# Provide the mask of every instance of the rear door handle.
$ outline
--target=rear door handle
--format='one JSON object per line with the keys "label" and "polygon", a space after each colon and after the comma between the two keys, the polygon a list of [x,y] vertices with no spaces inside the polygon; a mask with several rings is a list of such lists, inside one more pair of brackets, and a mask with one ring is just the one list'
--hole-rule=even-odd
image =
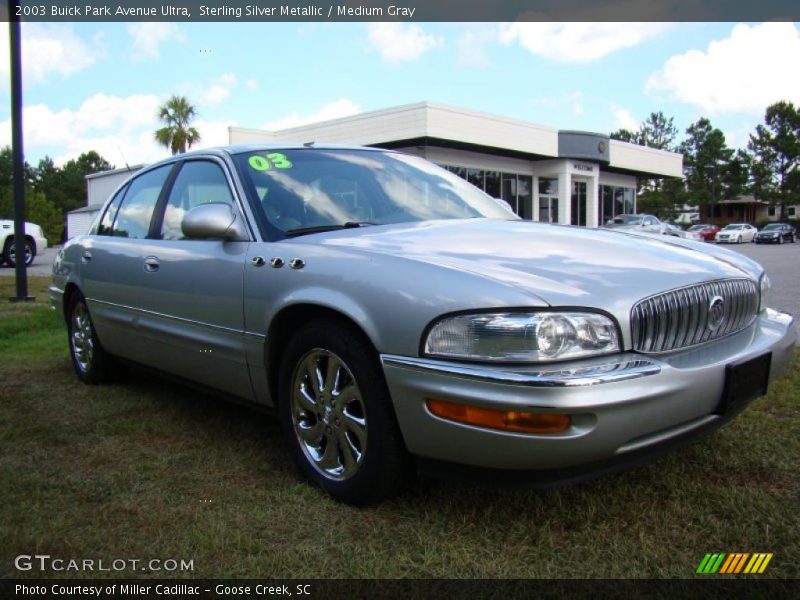
{"label": "rear door handle", "polygon": [[147,272],[155,272],[159,270],[160,264],[156,257],[147,257],[144,261],[144,270]]}

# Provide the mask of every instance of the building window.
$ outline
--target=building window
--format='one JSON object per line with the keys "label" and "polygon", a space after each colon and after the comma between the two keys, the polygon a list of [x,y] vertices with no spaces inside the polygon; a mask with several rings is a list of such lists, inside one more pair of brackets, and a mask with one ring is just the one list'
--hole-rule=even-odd
{"label": "building window", "polygon": [[796,216],[796,207],[794,206],[789,206],[791,207],[787,207],[786,212],[788,217],[791,218],[795,218]]}
{"label": "building window", "polygon": [[449,165],[439,165],[472,184],[494,198],[499,198],[507,202],[514,212],[524,219],[532,220],[533,216],[533,197],[532,193],[533,179],[531,175],[519,175],[512,173],[502,173],[498,171],[486,171],[479,169],[460,167]]}
{"label": "building window", "polygon": [[776,213],[776,209],[774,206],[770,206],[769,208],[768,206],[768,216],[771,217],[775,217]]}
{"label": "building window", "polygon": [[600,224],[604,224],[618,215],[623,214],[633,214],[635,211],[635,194],[633,188],[607,185],[599,185],[600,199]]}
{"label": "building window", "polygon": [[558,178],[549,178],[539,177],[539,221],[547,223],[558,223]]}
{"label": "building window", "polygon": [[532,176],[524,175],[517,175],[517,196],[518,208],[517,213],[522,219],[533,220],[533,181]]}

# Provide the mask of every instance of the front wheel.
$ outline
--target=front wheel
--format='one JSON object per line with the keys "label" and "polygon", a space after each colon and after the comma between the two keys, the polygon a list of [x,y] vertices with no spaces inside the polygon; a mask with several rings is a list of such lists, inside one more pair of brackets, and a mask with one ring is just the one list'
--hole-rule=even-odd
{"label": "front wheel", "polygon": [[76,373],[83,382],[89,384],[105,383],[112,379],[116,371],[113,359],[102,347],[97,336],[85,299],[80,292],[75,292],[69,300],[67,312],[68,334],[71,359]]}
{"label": "front wheel", "polygon": [[322,320],[305,325],[291,339],[283,355],[279,379],[279,410],[282,428],[295,462],[303,473],[337,500],[354,505],[363,505],[379,501],[398,492],[407,479],[409,462],[377,355],[369,343],[359,332],[334,320]]}

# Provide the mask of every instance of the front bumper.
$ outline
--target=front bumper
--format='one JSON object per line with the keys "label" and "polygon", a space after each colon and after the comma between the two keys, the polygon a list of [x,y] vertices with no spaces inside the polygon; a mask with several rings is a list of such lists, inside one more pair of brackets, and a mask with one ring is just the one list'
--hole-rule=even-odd
{"label": "front bumper", "polygon": [[[672,442],[694,437],[719,425],[734,415],[715,415],[722,396],[727,365],[771,352],[770,381],[781,374],[791,358],[797,336],[791,316],[767,309],[748,328],[732,336],[691,349],[660,356],[626,353],[602,358],[535,367],[489,366],[387,355],[380,356],[398,420],[409,452],[428,461],[504,470],[571,471],[583,466],[602,465],[628,457],[632,458]],[[523,434],[492,430],[445,420],[428,412],[426,398],[499,409],[568,414],[573,418],[571,427],[560,434]]]}

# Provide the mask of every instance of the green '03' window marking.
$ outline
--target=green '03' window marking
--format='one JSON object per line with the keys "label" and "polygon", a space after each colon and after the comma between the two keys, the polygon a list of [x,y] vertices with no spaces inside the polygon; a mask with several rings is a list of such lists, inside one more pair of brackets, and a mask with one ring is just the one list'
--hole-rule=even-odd
{"label": "green '03' window marking", "polygon": [[281,169],[289,169],[293,167],[293,163],[282,153],[269,153],[264,156],[260,155],[253,155],[248,159],[248,163],[254,170],[261,171],[266,171],[272,168]]}

